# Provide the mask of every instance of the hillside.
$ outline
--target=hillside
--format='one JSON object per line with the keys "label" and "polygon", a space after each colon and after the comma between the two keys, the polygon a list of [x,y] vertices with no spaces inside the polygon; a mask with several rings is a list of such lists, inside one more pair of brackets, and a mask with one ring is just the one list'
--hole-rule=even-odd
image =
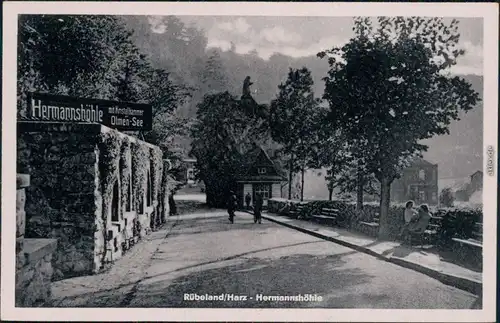
{"label": "hillside", "polygon": [[[289,68],[297,68],[305,66],[311,71],[315,83],[314,88],[317,98],[322,96],[324,84],[322,80],[328,68],[327,62],[314,56],[295,58],[276,53],[267,60],[260,58],[256,53],[238,54],[232,50],[224,51],[206,48],[207,40],[203,31],[184,26],[180,21],[173,17],[168,18],[170,32],[160,33],[152,32],[150,24],[146,17],[128,16],[123,18],[127,24],[134,32],[133,36],[136,43],[150,58],[154,65],[168,70],[175,81],[188,84],[195,89],[192,100],[177,110],[180,115],[194,118],[196,114],[196,105],[208,90],[222,85],[232,93],[239,97],[244,77],[251,76],[253,84],[253,96],[258,103],[267,103],[275,97],[279,83],[284,81]],[[436,137],[426,141],[429,149],[423,156],[431,162],[439,164],[439,178],[465,177],[482,168],[482,153],[483,113],[482,103],[467,114],[461,113],[461,120],[453,122],[450,127],[450,134]],[[481,76],[465,75],[464,77],[482,97],[483,80]],[[217,66],[218,75],[211,81],[206,67],[209,61]],[[189,150],[190,138],[179,138],[178,142],[184,149],[186,154]],[[310,178],[314,182],[324,177],[315,175]],[[321,188],[323,184],[312,184]]]}

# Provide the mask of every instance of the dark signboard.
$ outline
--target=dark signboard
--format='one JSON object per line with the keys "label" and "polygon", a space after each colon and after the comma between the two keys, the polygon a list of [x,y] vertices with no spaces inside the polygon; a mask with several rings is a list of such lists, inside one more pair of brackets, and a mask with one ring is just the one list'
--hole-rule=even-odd
{"label": "dark signboard", "polygon": [[79,98],[66,96],[37,93],[28,93],[28,115],[29,119],[34,121],[57,122],[100,123],[111,128],[128,131],[152,130],[152,105],[94,99]]}

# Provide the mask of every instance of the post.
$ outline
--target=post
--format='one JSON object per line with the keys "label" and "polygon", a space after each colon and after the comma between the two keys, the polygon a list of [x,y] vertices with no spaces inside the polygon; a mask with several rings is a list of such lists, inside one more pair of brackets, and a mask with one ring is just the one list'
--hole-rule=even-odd
{"label": "post", "polygon": [[359,213],[363,210],[363,199],[364,179],[364,175],[362,171],[361,167],[358,166],[357,173],[357,201],[356,208]]}
{"label": "post", "polygon": [[289,163],[289,181],[288,185],[289,185],[288,195],[288,199],[291,200],[292,183],[293,175],[292,169],[293,165],[293,156],[292,156]]}
{"label": "post", "polygon": [[302,167],[301,172],[301,201],[303,201],[304,195],[304,174],[305,170],[304,167]]}
{"label": "post", "polygon": [[26,201],[26,194],[25,189],[30,186],[30,176],[26,174],[17,174],[16,179],[16,254],[22,251],[24,244],[24,240],[26,221],[25,205]]}
{"label": "post", "polygon": [[379,232],[379,238],[383,239],[387,239],[390,234],[389,229],[389,221],[388,216],[389,218],[390,196],[390,189],[391,181],[387,178],[381,178],[381,194],[380,201]]}

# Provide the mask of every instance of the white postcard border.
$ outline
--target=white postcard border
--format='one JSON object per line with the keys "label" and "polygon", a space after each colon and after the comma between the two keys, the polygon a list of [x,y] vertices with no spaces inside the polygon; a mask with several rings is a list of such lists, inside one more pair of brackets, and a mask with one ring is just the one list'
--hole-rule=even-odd
{"label": "white postcard border", "polygon": [[[447,321],[464,322],[494,321],[496,309],[496,257],[497,197],[498,111],[498,6],[493,3],[304,3],[198,2],[194,3],[142,2],[25,2],[5,2],[3,6],[3,81],[2,192],[2,229],[1,306],[2,320],[44,320],[67,321],[73,320],[124,321],[162,320],[175,321],[262,321],[391,321],[395,322],[422,321],[443,322]],[[484,17],[484,134],[483,141],[485,166],[487,159],[486,147],[493,146],[495,151],[495,163],[494,176],[489,176],[485,173],[483,188],[484,235],[483,252],[484,256],[483,287],[483,310],[427,310],[317,309],[145,309],[24,308],[14,308],[15,246],[15,199],[16,136],[17,14],[55,14],[168,15],[301,16],[428,16],[455,17]]]}

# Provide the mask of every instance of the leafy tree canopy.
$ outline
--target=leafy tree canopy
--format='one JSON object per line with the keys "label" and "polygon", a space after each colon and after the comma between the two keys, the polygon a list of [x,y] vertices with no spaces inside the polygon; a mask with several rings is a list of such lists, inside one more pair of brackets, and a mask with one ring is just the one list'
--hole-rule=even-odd
{"label": "leafy tree canopy", "polygon": [[320,147],[321,121],[325,111],[319,108],[319,100],[315,98],[312,88],[313,82],[310,72],[306,67],[299,69],[290,69],[286,81],[278,86],[279,91],[276,99],[272,100],[270,107],[270,119],[271,135],[274,140],[282,145],[282,152],[292,158],[292,172],[296,172],[300,170],[310,163],[312,164],[315,160],[309,159],[309,156],[314,156],[313,152],[319,153]]}
{"label": "leafy tree canopy", "polygon": [[421,141],[437,135],[447,134],[450,121],[458,119],[459,110],[469,111],[480,101],[478,95],[464,79],[446,74],[447,69],[455,64],[464,51],[458,48],[459,35],[457,19],[446,25],[441,18],[428,19],[419,17],[379,17],[374,27],[370,18],[356,18],[354,26],[355,37],[344,45],[317,54],[321,58],[327,58],[330,66],[325,82],[324,98],[330,105],[330,122],[332,126],[342,132],[351,147],[351,151],[367,171],[374,174],[381,186],[380,237],[386,237],[389,232],[387,216],[390,202],[390,186],[407,162],[428,148]]}
{"label": "leafy tree canopy", "polygon": [[127,29],[124,23],[120,18],[112,16],[90,16],[22,15],[19,22],[18,99],[18,115],[22,117],[25,113],[26,105],[26,95],[28,91],[36,91],[75,96],[148,103],[153,106],[153,130],[145,134],[145,139],[166,149],[171,147],[172,137],[186,132],[187,122],[174,117],[176,108],[185,102],[192,89],[180,83],[174,83],[167,71],[152,67],[149,60],[136,46],[132,40],[133,32]]}
{"label": "leafy tree canopy", "polygon": [[458,48],[459,33],[456,19],[448,26],[440,18],[427,19],[421,18],[379,17],[377,27],[373,27],[370,18],[360,18],[356,20],[354,29],[356,36],[343,46],[319,53],[318,57],[327,57],[331,67],[325,80],[326,84],[324,97],[329,103],[331,108],[330,119],[336,128],[341,129],[355,149],[354,154],[366,156],[366,166],[380,180],[384,178],[391,181],[398,175],[398,166],[417,152],[424,151],[428,148],[419,142],[435,135],[447,134],[450,121],[458,119],[459,110],[471,110],[479,100],[478,95],[467,82],[460,78],[445,75],[446,69],[456,64],[457,58],[465,52]]}
{"label": "leafy tree canopy", "polygon": [[246,156],[251,150],[256,148],[255,144],[259,144],[267,139],[267,133],[259,125],[266,120],[251,118],[242,107],[240,101],[234,96],[227,92],[206,95],[203,101],[198,105],[197,118],[191,129],[192,145],[191,154],[197,158],[198,177],[206,183],[207,203],[212,206],[224,206],[227,194],[230,189],[234,190],[238,176],[247,171],[248,163]]}

